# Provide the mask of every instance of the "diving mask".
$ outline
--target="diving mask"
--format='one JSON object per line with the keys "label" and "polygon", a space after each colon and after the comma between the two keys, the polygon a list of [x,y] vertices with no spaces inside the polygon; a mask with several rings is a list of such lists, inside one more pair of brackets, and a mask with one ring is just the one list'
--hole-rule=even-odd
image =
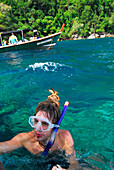
{"label": "diving mask", "polygon": [[48,119],[37,116],[30,116],[29,119],[29,123],[33,128],[37,128],[35,129],[37,130],[39,126],[40,126],[40,127],[43,132],[48,131],[51,129],[49,128],[54,128],[54,127],[58,128],[60,126],[58,125],[52,124]]}

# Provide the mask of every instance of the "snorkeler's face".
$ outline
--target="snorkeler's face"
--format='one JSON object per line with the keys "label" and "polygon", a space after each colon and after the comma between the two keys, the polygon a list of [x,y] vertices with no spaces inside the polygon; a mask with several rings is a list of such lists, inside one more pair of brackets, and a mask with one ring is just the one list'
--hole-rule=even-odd
{"label": "snorkeler's face", "polygon": [[[45,140],[49,138],[51,136],[52,128],[48,128],[49,127],[49,124],[47,123],[51,123],[52,125],[52,120],[49,120],[47,116],[47,113],[44,111],[37,111],[39,112],[35,115],[36,119],[34,120],[39,121],[39,123],[37,122],[36,121],[37,125],[38,126],[34,127],[34,130],[38,140],[40,141],[41,140]],[[49,129],[47,131],[46,128],[47,128]]]}

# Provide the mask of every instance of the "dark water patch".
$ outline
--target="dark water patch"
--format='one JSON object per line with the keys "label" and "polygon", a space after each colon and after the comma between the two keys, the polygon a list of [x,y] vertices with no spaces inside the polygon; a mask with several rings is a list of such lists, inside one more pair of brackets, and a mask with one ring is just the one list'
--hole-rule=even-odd
{"label": "dark water patch", "polygon": [[[80,154],[78,150],[77,149],[77,154],[78,158],[76,158],[74,165],[70,165],[69,160],[70,157],[65,155],[65,153],[64,151],[58,152],[59,151],[50,152],[44,157],[41,152],[37,155],[33,155],[29,153],[24,149],[18,149],[18,152],[15,152],[14,150],[13,154],[11,153],[3,155],[0,158],[0,160],[6,169],[9,170],[13,168],[14,169],[23,169],[28,170],[26,169],[43,170],[51,170],[53,166],[54,166],[58,164],[63,168],[67,169],[71,167],[73,167],[70,169],[78,169],[82,170],[89,169],[93,170],[98,169],[104,168],[104,170],[107,169],[109,169],[109,164],[107,161],[107,166],[105,163],[107,160],[103,156],[96,154],[92,152],[89,152],[82,155],[83,151],[81,149]],[[97,163],[97,169],[95,166]],[[26,152],[26,156],[25,154]],[[111,162],[110,163],[111,165]]]}

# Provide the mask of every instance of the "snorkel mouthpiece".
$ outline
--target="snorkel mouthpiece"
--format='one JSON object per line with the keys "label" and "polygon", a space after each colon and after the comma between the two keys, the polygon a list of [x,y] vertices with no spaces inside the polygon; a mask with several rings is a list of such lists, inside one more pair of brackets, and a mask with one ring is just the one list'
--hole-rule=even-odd
{"label": "snorkel mouthpiece", "polygon": [[[46,156],[49,150],[52,146],[54,142],[55,138],[55,136],[59,128],[60,127],[54,127],[52,133],[50,140],[46,146],[44,151],[43,154],[45,156]],[[60,125],[63,118],[65,114],[67,108],[69,104],[69,103],[67,100],[64,105],[63,112],[62,110],[61,116],[58,122],[57,121],[57,125]]]}

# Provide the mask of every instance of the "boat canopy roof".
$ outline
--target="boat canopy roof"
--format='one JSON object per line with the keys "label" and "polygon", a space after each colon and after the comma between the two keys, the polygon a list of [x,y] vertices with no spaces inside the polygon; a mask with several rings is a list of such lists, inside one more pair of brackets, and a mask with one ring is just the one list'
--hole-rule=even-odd
{"label": "boat canopy roof", "polygon": [[20,33],[29,31],[29,29],[22,29],[18,30],[14,30],[5,32],[0,32],[0,35],[7,35],[13,33]]}

